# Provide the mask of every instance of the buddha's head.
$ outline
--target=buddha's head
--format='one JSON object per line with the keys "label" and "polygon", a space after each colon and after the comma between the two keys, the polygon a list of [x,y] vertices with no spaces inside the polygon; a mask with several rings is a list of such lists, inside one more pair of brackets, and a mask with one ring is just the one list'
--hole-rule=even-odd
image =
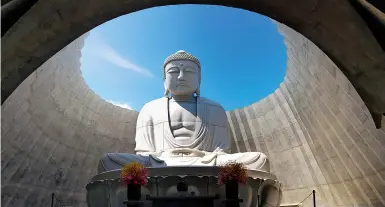
{"label": "buddha's head", "polygon": [[172,95],[192,95],[195,93],[198,97],[200,93],[199,89],[200,87],[201,74],[201,70],[200,63],[198,59],[192,55],[184,51],[180,50],[166,58],[163,66],[165,94],[167,96],[169,92]]}

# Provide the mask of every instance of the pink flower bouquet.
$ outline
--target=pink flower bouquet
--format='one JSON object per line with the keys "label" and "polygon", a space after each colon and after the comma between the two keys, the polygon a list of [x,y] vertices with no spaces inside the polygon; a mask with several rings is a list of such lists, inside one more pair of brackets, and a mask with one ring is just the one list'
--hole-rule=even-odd
{"label": "pink flower bouquet", "polygon": [[241,163],[234,162],[230,162],[223,166],[221,168],[220,172],[218,176],[218,183],[221,184],[225,184],[229,182],[235,181],[237,183],[246,183],[248,178],[247,171],[246,167]]}
{"label": "pink flower bouquet", "polygon": [[147,179],[148,171],[144,166],[136,162],[132,162],[132,163],[127,164],[122,168],[120,178],[121,182],[128,185],[130,184],[137,185],[144,185],[147,183]]}

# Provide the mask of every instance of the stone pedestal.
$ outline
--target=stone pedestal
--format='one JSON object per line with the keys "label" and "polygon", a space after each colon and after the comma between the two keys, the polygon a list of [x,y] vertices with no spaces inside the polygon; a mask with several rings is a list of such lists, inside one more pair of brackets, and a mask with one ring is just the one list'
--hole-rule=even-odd
{"label": "stone pedestal", "polygon": [[[176,188],[177,184],[182,180],[188,184],[188,190],[186,194],[198,196],[212,196],[219,195],[219,199],[214,200],[214,206],[223,206],[223,201],[225,198],[225,185],[218,185],[217,178],[220,169],[217,167],[164,167],[160,168],[149,168],[149,180],[148,184],[142,187],[142,198],[145,207],[152,207],[152,201],[146,199],[146,195],[155,196],[178,196],[179,194]],[[270,206],[279,206],[282,196],[281,185],[272,174],[260,171],[248,171],[249,179],[246,185],[239,184],[239,198],[244,200],[240,205],[241,207]],[[126,195],[126,186],[120,183],[119,177],[120,175],[120,170],[115,170],[102,173],[94,176],[90,182],[86,187],[87,191],[87,202],[89,207],[103,207],[107,206],[116,207],[124,207],[123,201],[127,200]]]}

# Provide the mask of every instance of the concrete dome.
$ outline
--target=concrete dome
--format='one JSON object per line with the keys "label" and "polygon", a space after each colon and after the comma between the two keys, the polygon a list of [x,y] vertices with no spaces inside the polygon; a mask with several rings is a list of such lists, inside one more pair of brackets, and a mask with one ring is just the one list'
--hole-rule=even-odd
{"label": "concrete dome", "polygon": [[[315,188],[317,195],[317,201],[319,206],[380,206],[385,204],[385,129],[376,129],[370,114],[362,100],[348,80],[331,60],[316,46],[306,38],[284,25],[279,24],[280,32],[285,36],[288,58],[287,74],[282,84],[275,92],[264,99],[246,107],[227,112],[233,143],[232,152],[255,151],[262,151],[270,157],[272,171],[283,184],[283,196],[282,204],[297,204]],[[76,206],[85,206],[85,185],[96,172],[99,157],[105,152],[124,152],[133,153],[134,146],[135,124],[138,112],[132,111],[115,106],[103,100],[87,87],[81,75],[80,64],[81,51],[86,35],[83,35],[60,51],[46,62],[23,82],[2,105],[2,206],[49,206],[52,191],[67,205]],[[311,200],[304,200],[310,204]]]}

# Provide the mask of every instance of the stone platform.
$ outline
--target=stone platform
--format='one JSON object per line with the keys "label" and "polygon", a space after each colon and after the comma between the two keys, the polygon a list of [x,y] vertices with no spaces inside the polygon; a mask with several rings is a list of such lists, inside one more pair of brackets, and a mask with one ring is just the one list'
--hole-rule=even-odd
{"label": "stone platform", "polygon": [[[188,184],[188,194],[198,196],[212,196],[219,195],[219,199],[214,200],[214,206],[223,206],[223,201],[225,197],[225,185],[218,185],[217,178],[219,171],[219,167],[164,167],[160,168],[149,168],[149,179],[147,185],[142,187],[142,198],[145,207],[152,207],[152,202],[146,199],[146,195],[155,196],[177,196],[176,184],[182,180]],[[246,185],[240,184],[239,191],[239,197],[244,200],[241,204],[242,207],[269,206],[279,206],[282,196],[281,183],[277,181],[275,176],[269,173],[261,171],[256,171],[248,170],[249,179]],[[86,187],[87,191],[87,202],[89,207],[103,207],[107,206],[116,207],[124,207],[123,201],[126,200],[126,186],[119,183],[120,170],[115,170],[98,174],[92,178]]]}

